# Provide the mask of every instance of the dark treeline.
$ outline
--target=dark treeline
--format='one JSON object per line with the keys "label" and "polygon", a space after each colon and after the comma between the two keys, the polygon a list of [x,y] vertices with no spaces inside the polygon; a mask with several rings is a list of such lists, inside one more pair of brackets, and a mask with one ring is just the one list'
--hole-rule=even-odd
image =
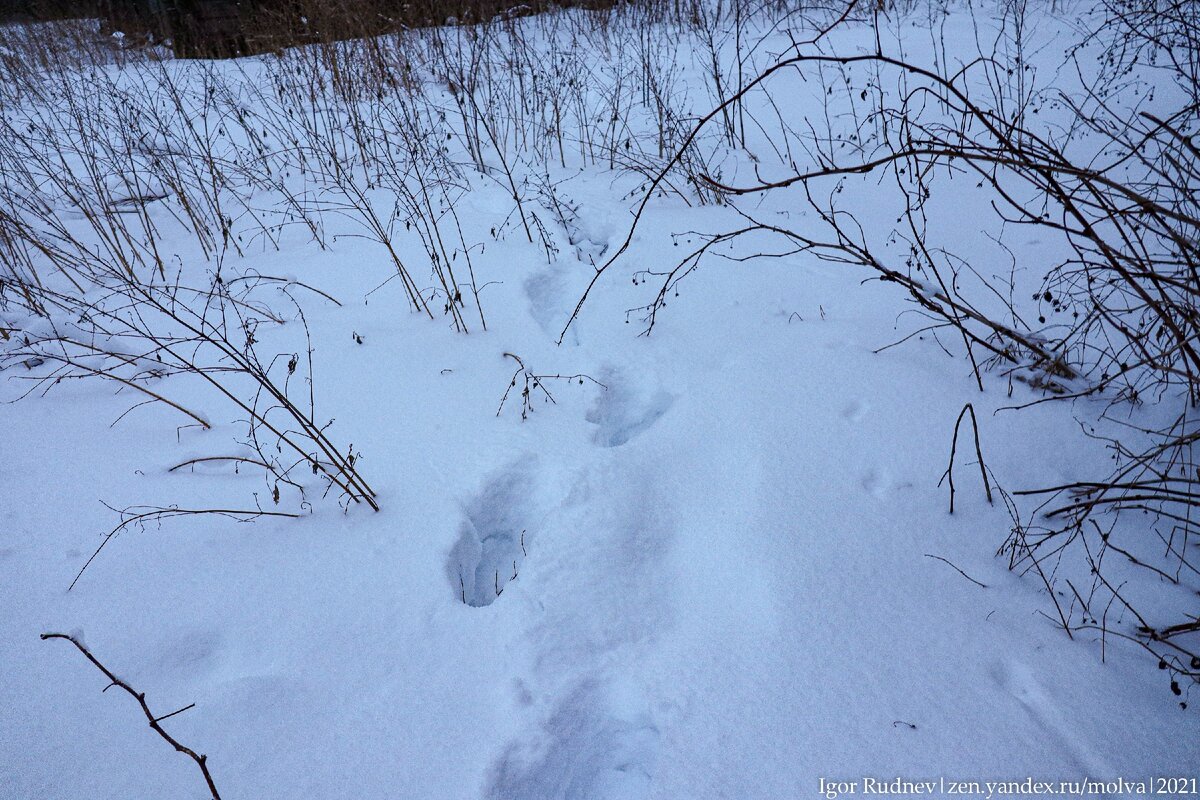
{"label": "dark treeline", "polygon": [[98,17],[100,0],[0,0],[0,23],[87,17]]}
{"label": "dark treeline", "polygon": [[540,12],[551,6],[608,7],[614,0],[412,0],[181,0],[0,0],[0,22],[46,21],[77,18],[100,19],[103,31],[117,31],[156,42],[170,41],[177,56],[221,57],[248,54],[295,44],[339,40],[386,33],[407,27],[478,22],[501,16],[514,16]]}

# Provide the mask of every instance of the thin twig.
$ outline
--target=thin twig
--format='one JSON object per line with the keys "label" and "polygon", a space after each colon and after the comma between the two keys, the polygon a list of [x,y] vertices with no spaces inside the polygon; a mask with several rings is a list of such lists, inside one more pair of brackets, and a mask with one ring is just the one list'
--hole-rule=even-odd
{"label": "thin twig", "polygon": [[926,553],[924,556],[925,557],[937,560],[947,564],[957,571],[961,575],[968,580],[982,588],[987,589],[987,585],[973,578],[967,574],[961,569],[951,562],[943,557]]}
{"label": "thin twig", "polygon": [[207,765],[207,756],[196,752],[177,741],[161,727],[160,721],[190,708],[195,704],[162,717],[156,717],[150,709],[145,699],[145,694],[137,691],[114,674],[106,667],[74,636],[60,633],[43,633],[39,636],[42,640],[55,639],[62,639],[70,642],[98,669],[103,673],[110,682],[108,688],[115,686],[123,690],[138,702],[152,729],[178,752],[185,754],[196,763],[203,776],[213,800],[220,800],[220,796]]}

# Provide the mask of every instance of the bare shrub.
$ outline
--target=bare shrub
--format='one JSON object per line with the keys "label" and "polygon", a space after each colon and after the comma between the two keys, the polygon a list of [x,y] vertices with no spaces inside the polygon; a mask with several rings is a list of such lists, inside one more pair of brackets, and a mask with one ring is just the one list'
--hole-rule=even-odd
{"label": "bare shrub", "polygon": [[[1195,586],[1199,473],[1195,463],[1196,405],[1200,398],[1200,210],[1196,205],[1200,158],[1191,136],[1199,127],[1195,3],[1112,1],[1085,18],[1094,33],[1071,53],[1067,67],[1082,80],[1077,87],[1035,89],[1025,51],[1029,11],[1021,1],[1001,4],[997,34],[961,67],[934,46],[931,65],[885,48],[887,18],[875,9],[876,50],[845,55],[826,45],[829,33],[848,21],[857,4],[851,1],[832,25],[790,49],[737,90],[730,88],[693,131],[717,124],[737,141],[736,114],[753,93],[768,107],[774,80],[799,73],[825,91],[826,128],[814,130],[781,118],[773,133],[777,151],[792,154],[773,165],[774,176],[737,184],[709,174],[701,179],[732,200],[745,222],[741,228],[706,236],[675,268],[642,278],[658,280],[658,293],[643,310],[649,331],[668,296],[718,244],[756,236],[756,252],[777,256],[806,253],[833,263],[861,265],[903,290],[927,321],[916,333],[950,333],[960,339],[981,390],[986,370],[1026,383],[1049,399],[1090,398],[1101,401],[1099,418],[1113,422],[1106,409],[1144,405],[1142,425],[1124,423],[1125,434],[1107,437],[1116,466],[1110,476],[1006,495],[1015,518],[1012,535],[1002,549],[1013,567],[1042,577],[1067,632],[1089,629],[1132,639],[1155,654],[1179,695],[1178,676],[1200,679],[1200,626],[1185,587]],[[1032,295],[1036,320],[1014,296],[1015,283],[1001,284],[931,235],[931,220],[947,211],[937,201],[949,176],[988,188],[996,221],[1008,229],[1036,229],[1060,244],[1067,256],[1048,270]],[[900,225],[882,235],[838,196],[860,174],[894,185]],[[735,199],[781,193],[808,209],[816,224],[804,228],[765,221]],[[1183,618],[1150,620],[1137,611],[1153,584],[1142,579],[1137,590],[1120,587],[1129,567],[1165,584]],[[1141,109],[1140,98],[1155,91],[1169,93],[1174,110],[1162,117]],[[1048,494],[1034,522],[1025,522],[1014,497]],[[1069,602],[1058,601],[1076,562],[1091,585],[1070,586]],[[1136,620],[1136,625],[1115,623],[1107,612],[1114,607]],[[1042,123],[1038,110],[1056,111],[1065,121]],[[629,245],[629,237],[597,274],[598,278]],[[1101,61],[1099,74],[1080,62],[1086,57]],[[641,216],[656,184],[636,212]]]}

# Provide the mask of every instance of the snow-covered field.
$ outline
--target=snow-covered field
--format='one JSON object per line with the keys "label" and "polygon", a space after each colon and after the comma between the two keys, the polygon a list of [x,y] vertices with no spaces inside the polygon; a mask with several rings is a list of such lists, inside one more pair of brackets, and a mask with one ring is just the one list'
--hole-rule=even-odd
{"label": "snow-covered field", "polygon": [[[259,456],[248,444],[246,414],[192,374],[148,383],[212,425],[206,431],[172,407],[109,380],[67,380],[0,408],[0,798],[206,797],[200,771],[150,730],[135,700],[116,690],[67,642],[38,640],[44,631],[70,632],[162,715],[195,703],[162,726],[206,760],[222,798],[622,798],[780,798],[817,796],[822,780],[957,780],[1133,781],[1200,776],[1200,720],[1135,643],[1095,631],[1064,633],[1042,581],[995,556],[1014,524],[999,497],[989,506],[966,432],[959,437],[954,515],[944,482],[956,417],[971,402],[990,479],[1007,490],[1062,484],[1105,470],[1110,454],[1075,421],[1093,422],[1103,397],[1000,411],[1044,396],[1026,384],[985,371],[980,393],[965,355],[926,336],[880,351],[916,329],[903,292],[861,268],[798,255],[739,262],[763,241],[738,239],[668,292],[648,337],[644,312],[662,278],[702,237],[744,224],[733,206],[700,204],[690,187],[650,199],[626,253],[608,269],[557,344],[590,279],[626,237],[659,151],[652,102],[621,120],[652,167],[643,175],[571,146],[539,153],[495,119],[478,169],[449,88],[416,68],[428,101],[448,110],[456,221],[438,217],[462,286],[468,253],[480,305],[465,291],[462,334],[431,300],[432,316],[413,312],[392,258],[340,194],[297,172],[279,180],[317,207],[324,248],[298,224],[227,247],[207,252],[163,202],[146,204],[167,269],[202,284],[219,274],[283,277],[260,285],[252,300],[285,321],[252,328],[258,357],[278,372],[296,354],[289,396],[313,398],[314,417],[376,490],[377,513],[298,470],[304,495],[246,462],[207,461],[170,471],[190,458]],[[694,119],[715,105],[699,44],[663,23],[640,22],[681,98],[680,119]],[[968,186],[950,190],[949,213],[931,223],[988,272],[1008,271],[1009,257],[988,239],[987,208]],[[211,75],[266,117],[253,91],[271,92],[274,55],[229,62],[166,64],[179,86]],[[771,171],[767,145],[751,132],[746,150],[706,138],[703,153],[728,181]],[[885,238],[896,215],[884,183],[852,176],[845,199]],[[109,532],[129,507],[287,511],[301,518],[182,516]],[[576,56],[603,78],[629,58],[615,22],[606,33],[575,40]],[[1078,15],[1037,13],[1032,42],[1045,65],[1061,63]],[[435,297],[426,248],[400,215],[389,240],[425,297]],[[773,92],[782,114],[821,116],[825,84],[796,74]],[[56,365],[19,361],[0,371],[0,393],[13,401]],[[971,47],[989,12],[952,6],[940,36]],[[743,212],[799,225],[806,212],[782,194],[742,203]],[[802,15],[776,27],[745,69],[759,69],[810,23]],[[931,41],[925,10],[885,23],[909,50]],[[874,28],[855,20],[828,45],[839,53],[874,47]],[[531,48],[549,53],[550,22],[520,21]],[[0,304],[2,326],[44,334],[43,323]],[[1053,258],[1032,235],[1007,240],[1022,259]],[[384,183],[363,193],[386,219],[396,202]],[[145,79],[111,65],[79,86]],[[86,242],[95,231],[65,203],[62,223]],[[281,207],[259,186],[246,207]]]}

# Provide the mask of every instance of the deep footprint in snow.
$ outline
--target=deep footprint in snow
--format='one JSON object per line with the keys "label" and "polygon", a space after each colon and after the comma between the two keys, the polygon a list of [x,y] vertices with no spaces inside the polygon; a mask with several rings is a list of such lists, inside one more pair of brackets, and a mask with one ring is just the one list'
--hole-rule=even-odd
{"label": "deep footprint in snow", "polygon": [[488,797],[497,800],[637,800],[649,795],[660,734],[636,689],[599,685],[595,681],[584,681],[557,706],[530,746],[515,745],[506,752],[494,769]]}
{"label": "deep footprint in snow", "polygon": [[585,419],[598,426],[593,438],[596,444],[605,447],[615,447],[624,445],[654,425],[673,405],[675,397],[666,391],[658,390],[650,394],[639,393],[625,382],[620,375],[610,373],[601,380],[609,388],[599,396],[595,405],[588,413]]}
{"label": "deep footprint in snow", "polygon": [[450,552],[447,568],[454,592],[466,604],[477,607],[490,605],[501,595],[506,584],[517,577],[525,555],[524,534],[526,530],[532,487],[532,463],[523,460],[495,476],[466,507],[458,541]]}
{"label": "deep footprint in snow", "polygon": [[565,301],[564,279],[561,270],[552,270],[530,276],[524,283],[523,288],[528,301],[530,314],[545,334],[557,337],[568,319],[564,310],[566,306]]}

